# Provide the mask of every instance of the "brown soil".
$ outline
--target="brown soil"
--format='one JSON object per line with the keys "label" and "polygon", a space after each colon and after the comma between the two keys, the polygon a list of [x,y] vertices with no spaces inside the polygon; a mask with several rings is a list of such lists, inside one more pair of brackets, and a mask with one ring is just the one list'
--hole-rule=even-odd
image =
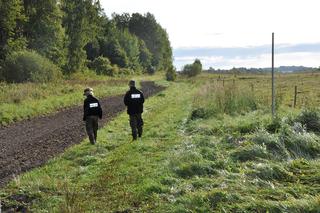
{"label": "brown soil", "polygon": [[[20,174],[33,168],[41,166],[53,157],[61,153],[67,148],[82,141],[86,136],[82,119],[83,110],[81,105],[67,109],[65,109],[49,116],[40,117],[15,123],[7,127],[0,127],[0,186],[4,186],[11,179]],[[115,96],[111,97],[107,97],[100,100],[104,113],[103,118],[99,123],[101,127],[125,109],[123,102],[123,96]],[[164,89],[163,87],[157,86],[152,82],[142,82],[142,90],[146,98]]]}

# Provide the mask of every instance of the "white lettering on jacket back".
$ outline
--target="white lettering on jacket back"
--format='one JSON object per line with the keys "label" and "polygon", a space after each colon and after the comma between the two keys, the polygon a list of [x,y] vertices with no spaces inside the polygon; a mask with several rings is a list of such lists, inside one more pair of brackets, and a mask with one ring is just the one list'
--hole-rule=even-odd
{"label": "white lettering on jacket back", "polygon": [[98,107],[98,103],[91,103],[90,106],[90,108],[94,108]]}
{"label": "white lettering on jacket back", "polygon": [[131,94],[131,98],[134,99],[139,99],[141,97],[140,94]]}

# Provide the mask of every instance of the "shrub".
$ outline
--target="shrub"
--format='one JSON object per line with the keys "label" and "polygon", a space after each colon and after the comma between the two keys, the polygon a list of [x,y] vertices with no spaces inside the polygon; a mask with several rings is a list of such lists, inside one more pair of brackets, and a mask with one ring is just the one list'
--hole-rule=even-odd
{"label": "shrub", "polygon": [[319,112],[314,110],[315,111],[309,110],[305,110],[299,115],[298,116],[295,120],[295,121],[299,122],[305,126],[308,131],[312,131],[316,133],[320,133],[320,114]]}
{"label": "shrub", "polygon": [[88,69],[86,69],[80,72],[81,71],[79,71],[72,73],[69,77],[70,79],[75,80],[87,81],[88,80],[96,79],[100,76],[97,76],[96,72],[92,70]]}
{"label": "shrub", "polygon": [[89,68],[94,70],[98,75],[103,75],[114,76],[115,74],[112,66],[108,58],[100,56],[96,58],[95,57],[94,61],[90,62],[88,66]]}
{"label": "shrub", "polygon": [[260,145],[262,145],[266,146],[267,151],[274,155],[272,156],[276,158],[279,159],[286,159],[290,156],[289,155],[284,144],[283,144],[281,140],[280,142],[277,136],[269,133],[266,131],[262,129],[263,130],[258,130],[253,136],[252,141]]}
{"label": "shrub", "polygon": [[300,124],[296,124],[295,126],[284,125],[281,130],[280,134],[280,138],[289,152],[293,158],[301,158],[299,157],[308,158],[315,158],[319,156],[320,150],[320,138],[315,135],[311,133],[304,131],[302,127],[298,127],[296,126]]}
{"label": "shrub", "polygon": [[172,66],[167,70],[166,75],[166,80],[169,81],[173,81],[175,80],[177,75],[176,73],[176,69]]}
{"label": "shrub", "polygon": [[271,120],[271,122],[266,125],[267,132],[268,131],[272,133],[274,133],[278,131],[281,127],[281,119],[279,117],[275,117],[275,118]]}
{"label": "shrub", "polygon": [[197,75],[201,73],[202,69],[202,65],[199,59],[196,59],[193,64],[188,64],[184,66],[183,70],[183,74],[185,74],[190,77],[196,76]]}
{"label": "shrub", "polygon": [[4,64],[3,71],[3,75],[4,79],[8,82],[14,82],[19,83],[28,81],[35,82],[46,82],[55,81],[61,78],[62,74],[59,68],[55,65],[48,59],[42,56],[35,52],[27,51],[21,51],[14,53],[8,57]]}
{"label": "shrub", "polygon": [[117,66],[116,64],[112,66],[112,72],[114,75],[118,75],[120,72],[120,68],[119,70],[118,64]]}
{"label": "shrub", "polygon": [[134,71],[128,68],[120,68],[119,73],[121,75],[130,75],[134,74]]}

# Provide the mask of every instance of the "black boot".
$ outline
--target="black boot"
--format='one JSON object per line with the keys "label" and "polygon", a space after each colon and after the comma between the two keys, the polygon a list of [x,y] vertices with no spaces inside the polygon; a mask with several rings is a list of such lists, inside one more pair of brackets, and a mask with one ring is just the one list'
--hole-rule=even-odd
{"label": "black boot", "polygon": [[89,135],[89,140],[92,145],[93,145],[97,142],[96,141],[93,135]]}
{"label": "black boot", "polygon": [[141,138],[142,136],[142,132],[143,132],[142,128],[139,128],[138,131],[138,137]]}
{"label": "black boot", "polygon": [[137,132],[136,131],[132,131],[132,133],[133,141],[137,140]]}

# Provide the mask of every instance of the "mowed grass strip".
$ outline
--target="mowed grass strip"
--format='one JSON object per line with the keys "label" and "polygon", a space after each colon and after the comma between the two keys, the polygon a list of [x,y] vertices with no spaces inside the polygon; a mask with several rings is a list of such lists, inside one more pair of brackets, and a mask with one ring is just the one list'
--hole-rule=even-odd
{"label": "mowed grass strip", "polygon": [[99,131],[99,137],[97,146],[91,146],[86,139],[83,143],[70,149],[63,155],[49,162],[46,166],[34,170],[21,176],[7,186],[1,193],[4,206],[17,205],[14,199],[7,199],[13,195],[25,195],[33,201],[29,209],[35,212],[103,212],[126,211],[150,211],[156,209],[161,200],[160,193],[169,190],[160,183],[163,176],[170,175],[170,170],[167,166],[172,150],[181,140],[181,126],[188,116],[190,112],[193,91],[187,83],[172,83],[167,90],[146,101],[144,114],[145,126],[143,138],[135,142],[131,142],[131,137],[127,114],[123,113],[107,126]]}

